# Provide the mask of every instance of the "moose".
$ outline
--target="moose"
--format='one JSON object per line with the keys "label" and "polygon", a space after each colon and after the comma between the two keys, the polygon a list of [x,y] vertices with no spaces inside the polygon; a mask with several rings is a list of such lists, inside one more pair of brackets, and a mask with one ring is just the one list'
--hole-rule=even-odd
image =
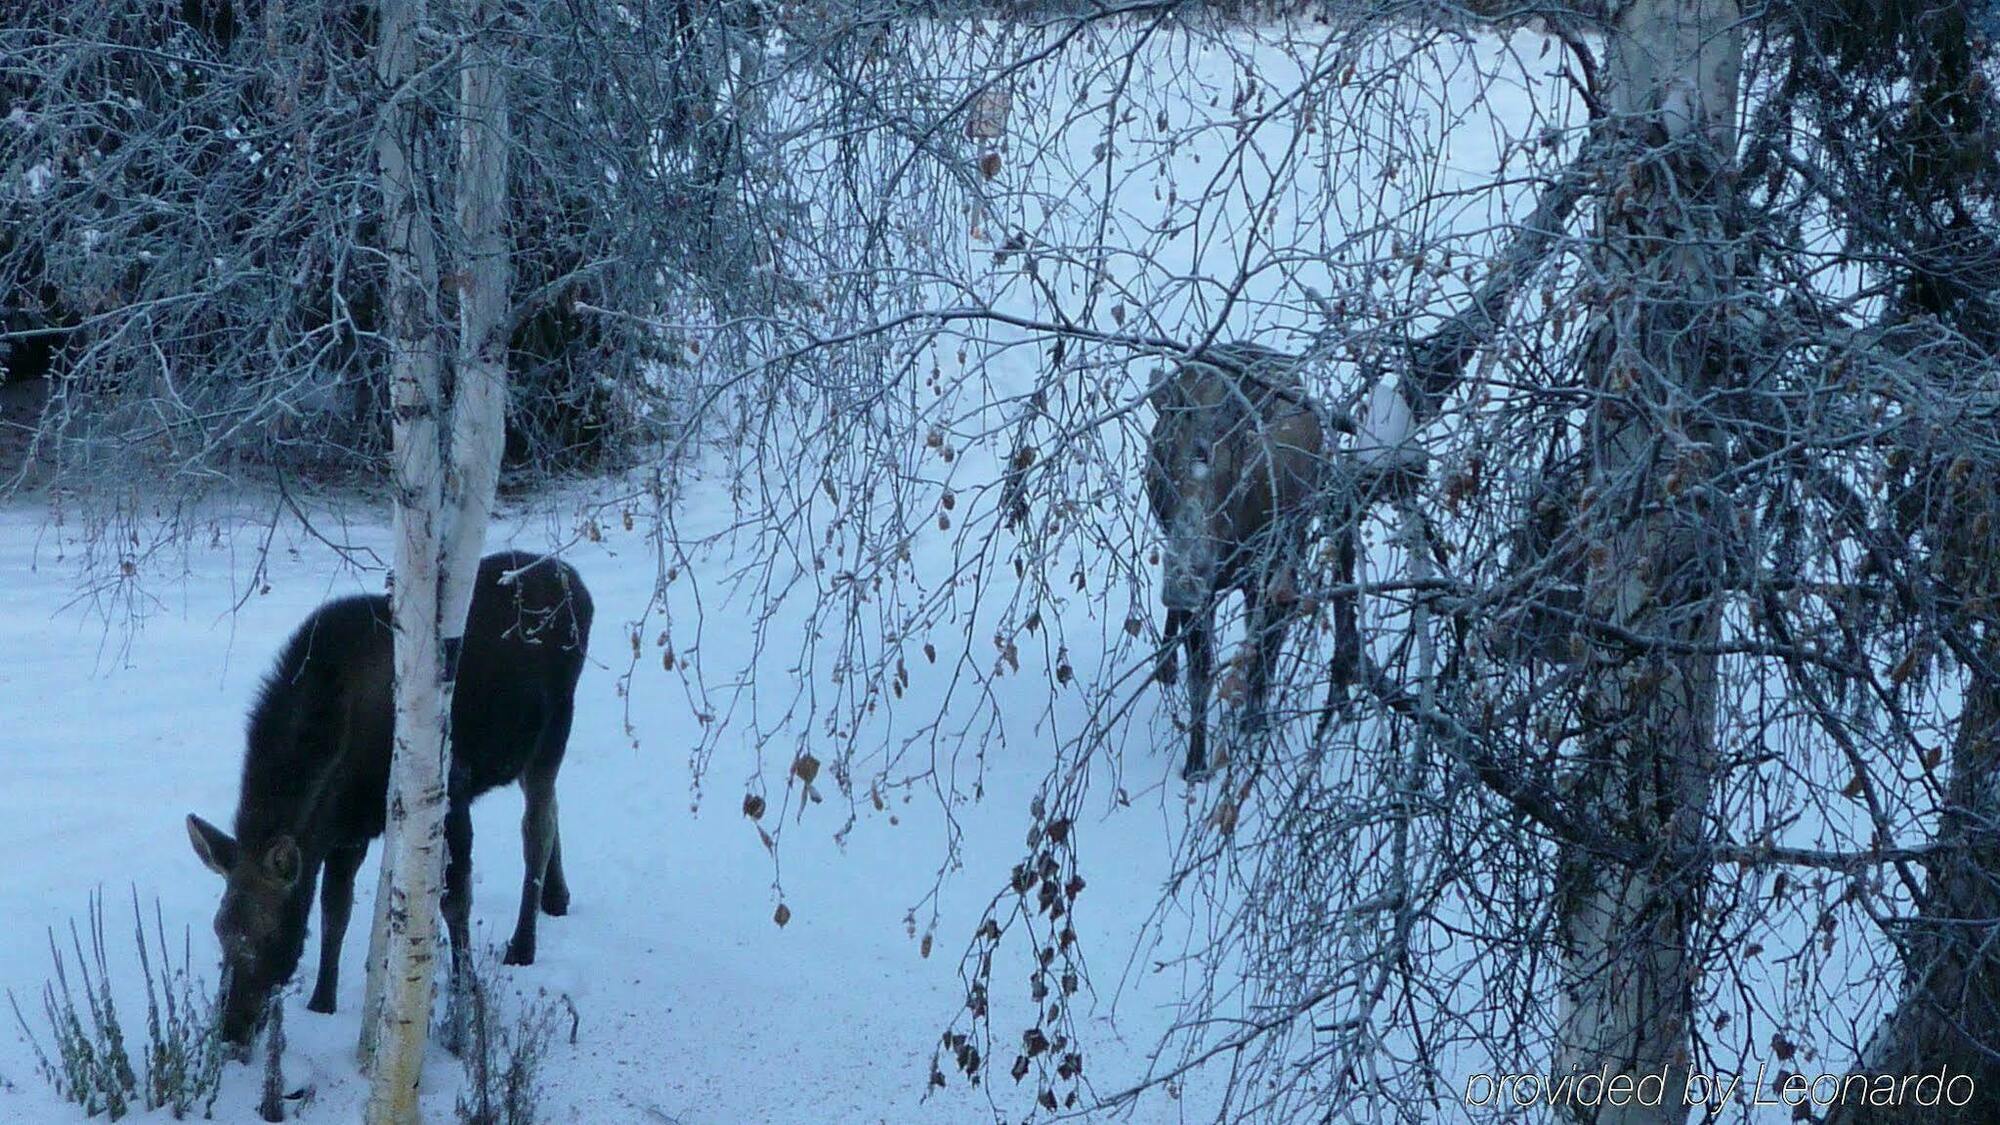
{"label": "moose", "polygon": [[[321,959],[309,1010],[334,1012],[340,950],[352,904],[355,877],[372,839],[383,833],[394,729],[392,616],[386,594],[332,600],[310,614],[285,645],[250,714],[233,836],[193,814],[186,821],[197,857],[227,882],[213,925],[224,953],[219,1015],[222,1039],[241,1051],[262,1027],[271,993],[290,980],[301,958],[316,878],[320,881]],[[470,949],[471,801],[488,791],[518,779],[526,797],[522,831],[526,871],[517,924],[504,956],[507,964],[532,964],[536,953],[536,907],[553,916],[566,914],[570,898],[562,861],[554,787],[571,729],[574,690],[584,664],[593,607],[578,572],[560,561],[524,552],[501,552],[480,561],[460,654],[451,709],[452,750],[445,826],[447,862],[442,906],[455,970],[463,970]]]}
{"label": "moose", "polygon": [[1316,515],[1335,536],[1333,559],[1338,582],[1350,589],[1331,598],[1335,621],[1334,683],[1350,683],[1358,662],[1359,640],[1352,586],[1355,564],[1354,506],[1329,468],[1328,429],[1350,428],[1327,416],[1299,381],[1296,358],[1253,343],[1233,342],[1208,347],[1176,363],[1147,396],[1158,414],[1149,441],[1145,483],[1150,506],[1164,533],[1162,591],[1166,620],[1156,675],[1161,683],[1174,683],[1179,673],[1177,645],[1185,647],[1188,659],[1189,739],[1183,778],[1195,782],[1208,774],[1206,717],[1213,676],[1214,611],[1221,594],[1234,589],[1244,595],[1253,645],[1245,679],[1244,730],[1261,727],[1272,672],[1298,601],[1298,569]]}

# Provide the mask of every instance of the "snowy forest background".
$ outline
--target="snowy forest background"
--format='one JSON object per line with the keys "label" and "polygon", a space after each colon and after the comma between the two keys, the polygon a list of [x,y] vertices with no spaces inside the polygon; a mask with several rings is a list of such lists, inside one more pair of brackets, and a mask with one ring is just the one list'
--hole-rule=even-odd
{"label": "snowy forest background", "polygon": [[[24,1015],[0,1037],[0,1119],[65,1119],[36,1062],[44,981],[94,889],[107,895],[109,975],[129,1023],[146,995],[121,919],[128,888],[203,974],[216,889],[183,844],[181,817],[233,807],[244,707],[288,630],[327,596],[381,586],[392,550],[390,351],[378,143],[388,113],[416,113],[440,175],[417,192],[443,261],[427,311],[448,336],[473,285],[452,197],[455,71],[468,43],[497,43],[508,107],[505,452],[488,544],[558,552],[589,580],[599,612],[561,792],[574,912],[544,922],[540,963],[491,977],[522,1008],[566,997],[539,1071],[547,1121],[1516,1120],[1519,1108],[1468,1102],[1472,1075],[1613,1069],[1756,1075],[1953,1070],[1980,1091],[1962,1114],[1807,1107],[1816,1121],[1989,1120],[2000,1095],[2000,782],[2000,261],[1994,43],[2000,8],[1984,0],[1629,0],[1608,4],[784,4],[715,0],[417,5],[421,66],[395,88],[378,81],[376,5],[295,0],[34,0],[0,27],[0,652],[1,979]],[[1298,354],[1309,391],[1350,429],[1328,456],[1355,502],[1318,527],[1322,561],[1346,535],[1362,548],[1353,583],[1310,567],[1263,734],[1233,730],[1229,671],[1211,718],[1226,759],[1209,781],[1182,783],[1183,694],[1157,684],[1159,537],[1142,493],[1148,387],[1178,357],[1236,339]],[[293,995],[286,1066],[299,1118],[351,1119],[367,1087],[351,1061],[357,1002],[316,1017]],[[512,910],[514,797],[476,806],[481,940]],[[1331,676],[1333,604],[1355,603],[1367,647],[1354,683]],[[424,1109],[451,1115],[463,1077],[432,1049]],[[232,1066],[217,1115],[248,1114],[260,1075]],[[1723,1119],[1795,1120],[1744,1088]],[[1618,1121],[1687,1120],[1674,1104]]]}

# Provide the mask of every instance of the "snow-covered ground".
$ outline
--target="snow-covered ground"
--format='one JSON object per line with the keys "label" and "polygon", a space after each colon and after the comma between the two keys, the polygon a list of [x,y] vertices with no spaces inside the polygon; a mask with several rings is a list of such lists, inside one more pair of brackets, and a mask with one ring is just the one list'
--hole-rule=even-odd
{"label": "snow-covered ground", "polygon": [[[575,1047],[559,1040],[546,1063],[548,1121],[802,1122],[967,1121],[990,1115],[984,1093],[957,1083],[922,1102],[935,1038],[963,1002],[954,946],[1018,852],[1021,813],[1046,764],[1028,756],[990,763],[986,802],[958,810],[969,864],[945,895],[947,927],[927,960],[902,921],[935,881],[939,810],[915,800],[896,819],[864,818],[840,848],[796,846],[785,855],[789,925],[775,926],[771,860],[731,794],[692,810],[685,753],[696,722],[683,701],[643,678],[631,706],[639,747],[625,736],[616,675],[629,657],[628,624],[649,596],[654,575],[641,535],[610,528],[603,540],[565,553],[590,583],[599,611],[559,797],[573,905],[568,917],[543,920],[537,965],[500,971],[505,988],[569,995],[582,1019]],[[227,530],[139,568],[113,601],[74,605],[80,557],[70,529],[51,528],[40,511],[0,512],[0,571],[10,575],[0,626],[0,688],[9,727],[0,761],[0,853],[11,858],[0,891],[0,980],[34,1014],[49,961],[45,933],[81,917],[91,890],[107,896],[113,978],[128,1028],[140,1034],[144,1010],[125,903],[133,886],[149,911],[157,897],[171,937],[193,930],[197,963],[213,979],[210,920],[220,885],[194,858],[182,822],[190,810],[225,824],[233,811],[245,708],[276,649],[302,616],[324,599],[371,585],[294,527],[281,527],[262,591],[250,586],[257,529]],[[345,953],[338,1015],[305,1013],[296,982],[288,1013],[287,1081],[315,1091],[305,1119],[352,1120],[364,1088],[351,1063],[366,933],[357,922]],[[518,793],[506,789],[475,806],[475,928],[482,943],[504,941],[520,884]],[[1155,893],[1164,859],[1155,826],[1138,817],[1103,841],[1132,882],[1092,888],[1094,937],[1107,939]],[[0,1037],[0,1122],[62,1120],[68,1113],[34,1072],[28,1045],[10,1017]],[[1154,1033],[1142,1017],[1092,1059],[1106,1079],[1135,1076]],[[232,1066],[218,1111],[223,1121],[248,1119],[257,1088],[254,1070]],[[461,1077],[452,1058],[433,1055],[427,1109],[444,1120]],[[549,521],[530,517],[497,526],[490,545],[549,546]],[[389,531],[381,520],[345,528],[345,540],[388,557]],[[729,652],[714,629],[707,658],[720,664],[747,654]],[[144,620],[127,636],[127,608]]]}

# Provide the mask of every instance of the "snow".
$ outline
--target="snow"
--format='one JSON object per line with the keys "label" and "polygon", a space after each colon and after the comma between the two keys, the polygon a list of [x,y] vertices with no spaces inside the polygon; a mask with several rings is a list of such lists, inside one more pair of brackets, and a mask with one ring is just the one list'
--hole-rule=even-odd
{"label": "snow", "polygon": [[1357,426],[1353,447],[1356,460],[1364,466],[1387,467],[1411,458],[1421,458],[1421,451],[1410,447],[1414,420],[1410,406],[1395,386],[1386,379],[1377,383],[1371,390],[1366,410]]}
{"label": "snow", "polygon": [[[601,541],[564,552],[588,581],[599,609],[570,748],[558,786],[566,866],[574,898],[569,916],[541,920],[537,965],[499,970],[502,992],[567,994],[582,1017],[577,1045],[559,1041],[545,1067],[547,1121],[808,1122],[961,1122],[991,1115],[985,1092],[958,1082],[923,1101],[932,1047],[964,1000],[956,969],[960,943],[1018,851],[1023,809],[1046,764],[1030,756],[990,763],[985,802],[956,810],[967,846],[932,957],[922,957],[903,920],[935,882],[939,810],[908,799],[895,820],[864,818],[839,847],[793,845],[786,854],[787,927],[775,926],[772,863],[719,768],[710,799],[692,809],[684,755],[698,722],[660,676],[643,677],[631,703],[640,745],[625,737],[616,678],[630,652],[626,630],[655,578],[641,533],[611,528]],[[0,756],[0,852],[14,858],[0,892],[0,981],[33,1014],[49,964],[45,933],[82,917],[90,891],[105,893],[114,980],[128,1030],[143,1039],[143,1000],[127,918],[129,888],[162,908],[170,938],[192,930],[196,962],[213,984],[215,951],[208,927],[221,884],[196,861],[182,822],[189,811],[224,823],[233,812],[245,709],[276,650],[304,613],[328,597],[381,585],[345,568],[330,547],[282,525],[261,586],[251,573],[261,528],[221,528],[76,601],[87,558],[81,529],[49,526],[44,511],[0,509],[0,569],[12,577],[0,628],[0,694],[10,713],[8,748]],[[351,1064],[377,845],[361,878],[335,1016],[304,1011],[316,940],[288,997],[287,1087],[314,1090],[305,1120],[354,1121],[365,1090]],[[494,792],[474,806],[475,941],[497,947],[510,931],[521,875],[518,792]],[[1113,946],[1164,874],[1156,827],[1135,816],[1096,842],[1133,880],[1091,887],[1078,914],[1088,936]],[[34,1071],[29,1046],[11,1019],[0,1037],[0,1121],[61,1120],[67,1114]],[[1106,1079],[1135,1076],[1156,1029],[1142,1020],[1092,1058]],[[447,1120],[461,1070],[435,1048],[427,1066],[426,1116]],[[519,514],[497,526],[488,547],[551,547],[547,520]],[[253,1069],[231,1066],[218,1112],[221,1120],[247,1120],[258,1089]],[[343,539],[387,559],[391,541],[386,521],[359,512]],[[717,631],[703,655],[719,667],[751,662]],[[831,804],[809,808],[797,823],[825,835],[839,826]]]}
{"label": "snow", "polygon": [[24,188],[29,198],[38,197],[47,191],[56,178],[56,174],[47,162],[42,161],[29,168],[24,175]]}

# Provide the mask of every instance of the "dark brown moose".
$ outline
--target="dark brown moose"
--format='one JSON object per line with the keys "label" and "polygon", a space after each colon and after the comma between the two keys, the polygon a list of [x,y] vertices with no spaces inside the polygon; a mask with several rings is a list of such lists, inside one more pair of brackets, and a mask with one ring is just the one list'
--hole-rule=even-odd
{"label": "dark brown moose", "polygon": [[[1298,599],[1299,569],[1314,516],[1326,515],[1339,524],[1334,559],[1339,581],[1351,587],[1355,563],[1351,515],[1333,512],[1326,429],[1321,410],[1299,382],[1296,358],[1253,344],[1227,342],[1178,362],[1148,396],[1158,415],[1149,442],[1146,486],[1150,505],[1164,533],[1162,595],[1167,618],[1157,677],[1166,684],[1179,677],[1177,643],[1188,655],[1189,742],[1183,778],[1196,781],[1208,772],[1206,717],[1213,678],[1215,602],[1228,590],[1241,591],[1246,601],[1253,649],[1245,678],[1243,729],[1254,730],[1262,725],[1270,678]],[[1346,683],[1358,652],[1354,597],[1336,596],[1336,678]]]}
{"label": "dark brown moose", "polygon": [[[193,814],[187,821],[195,852],[227,882],[214,925],[223,950],[220,1032],[232,1046],[245,1047],[262,1025],[271,994],[291,978],[301,958],[316,878],[321,882],[322,940],[318,977],[308,1008],[334,1012],[340,950],[352,906],[354,879],[371,840],[383,833],[393,734],[393,645],[389,599],[377,594],[339,599],[314,610],[286,644],[251,713],[233,837]],[[527,800],[522,830],[526,869],[519,917],[504,960],[511,964],[531,964],[535,955],[535,909],[562,916],[569,902],[557,826],[554,786],[571,728],[574,689],[583,666],[593,609],[578,572],[558,560],[508,551],[481,560],[463,643],[451,712],[453,738],[446,827],[448,857],[442,906],[456,969],[469,951],[472,799],[518,778]]]}

